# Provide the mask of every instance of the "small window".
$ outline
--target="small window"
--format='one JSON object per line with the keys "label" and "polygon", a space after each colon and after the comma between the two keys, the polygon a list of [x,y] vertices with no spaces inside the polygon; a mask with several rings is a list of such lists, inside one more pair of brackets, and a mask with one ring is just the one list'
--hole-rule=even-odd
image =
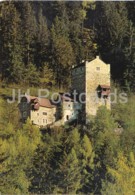
{"label": "small window", "polygon": [[43,119],[43,123],[46,123],[47,125],[47,119]]}
{"label": "small window", "polygon": [[22,105],[23,109],[27,109],[27,103],[25,102],[24,101]]}
{"label": "small window", "polygon": [[43,115],[47,115],[47,112],[43,112]]}
{"label": "small window", "polygon": [[96,70],[99,71],[100,71],[100,67],[96,67]]}
{"label": "small window", "polygon": [[23,112],[23,116],[24,118],[27,117],[27,112]]}
{"label": "small window", "polygon": [[39,116],[39,113],[37,113],[37,116]]}

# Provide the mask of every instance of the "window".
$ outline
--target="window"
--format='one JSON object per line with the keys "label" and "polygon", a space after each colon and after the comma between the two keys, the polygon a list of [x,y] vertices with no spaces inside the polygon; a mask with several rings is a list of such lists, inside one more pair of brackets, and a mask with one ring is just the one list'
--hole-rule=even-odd
{"label": "window", "polygon": [[68,116],[67,114],[66,119],[69,120],[69,115]]}
{"label": "window", "polygon": [[22,105],[23,109],[27,109],[27,103],[25,102],[24,101]]}
{"label": "window", "polygon": [[27,116],[27,112],[23,112],[23,118],[26,118]]}
{"label": "window", "polygon": [[47,119],[43,119],[43,123],[46,123],[47,125]]}
{"label": "window", "polygon": [[100,71],[100,67],[96,67],[96,70],[99,71]]}
{"label": "window", "polygon": [[103,100],[105,101],[105,106],[107,106],[107,99]]}
{"label": "window", "polygon": [[47,115],[47,112],[43,112],[43,115]]}
{"label": "window", "polygon": [[39,113],[37,113],[37,116],[39,116]]}

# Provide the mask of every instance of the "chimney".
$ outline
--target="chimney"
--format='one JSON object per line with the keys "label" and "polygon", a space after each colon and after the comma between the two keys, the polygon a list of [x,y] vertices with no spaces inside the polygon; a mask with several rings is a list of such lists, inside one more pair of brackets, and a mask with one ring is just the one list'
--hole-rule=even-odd
{"label": "chimney", "polygon": [[99,56],[96,56],[96,59],[100,59]]}

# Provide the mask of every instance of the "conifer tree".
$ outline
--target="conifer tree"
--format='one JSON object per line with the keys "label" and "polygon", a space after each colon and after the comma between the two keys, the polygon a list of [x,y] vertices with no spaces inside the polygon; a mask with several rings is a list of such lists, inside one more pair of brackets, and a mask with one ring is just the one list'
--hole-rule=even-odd
{"label": "conifer tree", "polygon": [[23,34],[22,36],[23,40],[23,58],[26,68],[29,63],[30,63],[34,64],[34,60],[35,40],[36,32],[37,28],[36,23],[36,19],[34,14],[34,10],[32,8],[32,3],[28,2],[22,2],[21,20],[22,21],[21,26],[22,24]]}
{"label": "conifer tree", "polygon": [[31,165],[31,160],[33,156],[35,150],[40,140],[40,134],[39,130],[35,127],[33,127],[28,121],[25,126],[21,129],[20,130],[16,130],[11,124],[7,124],[4,128],[0,128],[0,148],[1,146],[0,155],[0,163],[1,161],[0,168],[0,176],[1,174],[0,181],[0,189],[1,193],[8,194],[28,193],[28,190],[30,183],[28,176],[28,170],[30,169]]}
{"label": "conifer tree", "polygon": [[87,135],[84,135],[84,136],[81,142],[80,156],[79,161],[80,159],[81,175],[81,183],[82,185],[80,189],[83,193],[91,192],[92,194],[93,190],[93,180],[94,176],[93,178],[94,170],[93,172],[94,168],[94,158],[95,156],[91,141],[90,140]]}
{"label": "conifer tree", "polygon": [[94,161],[95,161],[94,173],[94,177],[93,188],[97,189],[96,190],[96,193],[99,193],[101,186],[101,180],[105,177],[106,171],[107,166],[109,165],[113,166],[114,160],[113,162],[113,157],[116,155],[119,150],[119,138],[115,132],[115,129],[117,126],[113,117],[110,111],[105,108],[107,107],[100,107],[98,111],[91,129],[90,135],[93,142],[94,147],[95,157]]}
{"label": "conifer tree", "polygon": [[[69,84],[69,81],[67,77],[70,73],[71,66],[74,62],[73,50],[68,37],[68,33],[65,27],[65,23],[64,23],[63,19],[58,19],[60,18],[56,17],[54,25],[53,25],[51,30],[52,38],[51,46],[52,48],[52,64],[56,77],[56,83],[58,84],[59,88],[63,85],[61,84]],[[64,81],[63,79],[64,77]]]}
{"label": "conifer tree", "polygon": [[97,39],[98,48],[98,52],[102,54],[102,58],[104,58],[107,62],[111,64],[112,68],[113,79],[118,79],[118,80],[123,76],[125,65],[125,60],[124,49],[127,43],[126,44],[127,35],[129,27],[128,14],[126,4],[125,2],[97,2],[96,4],[95,17],[95,23],[96,31],[95,31]]}
{"label": "conifer tree", "polygon": [[109,179],[104,181],[102,191],[101,189],[101,194],[108,195],[111,193],[113,195],[117,195],[121,194],[125,195],[128,194],[133,195],[135,192],[135,161],[133,153],[130,153],[129,159],[126,158],[123,154],[119,154],[117,161],[116,159],[116,164],[114,168],[112,167],[108,167],[107,178]]}
{"label": "conifer tree", "polygon": [[120,143],[122,150],[123,151],[128,154],[129,153],[132,151],[135,155],[135,150],[134,143],[135,137],[134,133],[135,123],[134,119],[135,115],[135,108],[134,97],[130,96],[132,97],[128,97],[128,102],[124,104],[117,104],[113,112],[115,115],[115,120],[117,120],[121,126],[121,127],[123,130],[123,131],[120,137]]}
{"label": "conifer tree", "polygon": [[41,6],[38,12],[37,25],[36,39],[35,41],[36,43],[35,48],[36,46],[35,55],[35,63],[37,66],[39,70],[43,70],[41,69],[45,67],[43,67],[46,61],[48,61],[48,55],[50,54],[49,49],[49,39],[50,39],[49,35],[49,31],[47,26],[47,22],[45,16],[44,17],[43,12]]}
{"label": "conifer tree", "polygon": [[31,179],[31,183],[30,188],[29,187],[30,192],[35,193],[51,194],[55,188],[55,183],[57,182],[55,172],[56,174],[56,169],[58,161],[58,160],[60,157],[62,151],[61,150],[61,133],[59,134],[54,133],[54,136],[53,133],[51,135],[47,134],[42,135],[42,139],[39,145],[33,158],[33,160],[32,167],[29,173],[29,178]]}
{"label": "conifer tree", "polygon": [[24,67],[22,59],[22,40],[21,27],[21,23],[20,16],[13,3],[14,2],[5,2],[1,4],[1,14],[0,18],[1,22],[1,28],[0,32],[1,36],[1,52],[0,56],[1,60],[1,69],[2,79],[4,79],[9,80],[13,82],[20,82],[18,81],[22,80]]}
{"label": "conifer tree", "polygon": [[76,193],[80,186],[80,182],[81,178],[79,162],[77,158],[76,153],[74,149],[71,149],[71,153],[70,151],[68,155],[65,151],[59,163],[59,167],[58,172],[56,169],[56,187],[54,193],[63,193],[67,194]]}

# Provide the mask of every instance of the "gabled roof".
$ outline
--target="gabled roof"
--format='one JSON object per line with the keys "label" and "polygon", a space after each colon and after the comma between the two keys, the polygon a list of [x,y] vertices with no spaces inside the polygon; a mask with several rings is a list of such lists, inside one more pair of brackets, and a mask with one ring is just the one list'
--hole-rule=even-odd
{"label": "gabled roof", "polygon": [[51,103],[51,101],[49,99],[45,98],[38,98],[39,100],[39,105],[43,107],[52,108],[56,107]]}
{"label": "gabled roof", "polygon": [[110,66],[110,64],[108,64],[104,61],[98,56],[96,56],[96,58],[90,61],[86,61],[87,64],[90,65],[88,64],[97,66],[98,62],[100,67],[102,65]]}
{"label": "gabled roof", "polygon": [[84,67],[86,64],[87,62],[88,64],[91,63],[95,61],[99,61],[103,63],[104,64],[109,65],[107,64],[101,59],[100,58],[99,56],[95,56],[97,57],[89,61],[85,61],[81,63],[76,66],[75,66],[71,69],[73,70],[80,67]]}
{"label": "gabled roof", "polygon": [[39,106],[49,108],[54,108],[55,107],[49,99],[45,98],[41,98],[33,96],[25,95],[25,97],[26,97],[28,102],[30,103],[34,102],[32,103],[39,103]]}

